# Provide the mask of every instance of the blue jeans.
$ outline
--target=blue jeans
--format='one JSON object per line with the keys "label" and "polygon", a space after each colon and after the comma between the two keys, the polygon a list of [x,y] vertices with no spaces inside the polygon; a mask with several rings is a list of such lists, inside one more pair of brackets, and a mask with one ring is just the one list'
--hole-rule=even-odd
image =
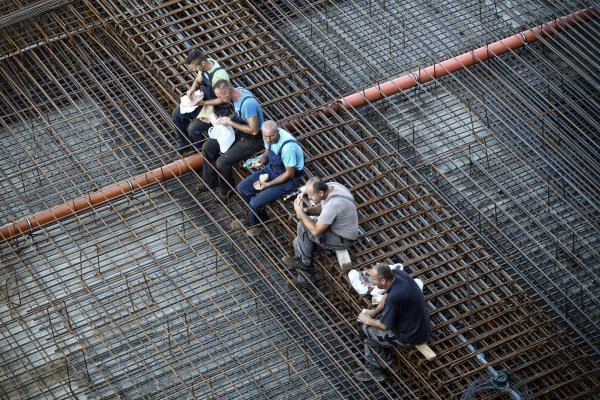
{"label": "blue jeans", "polygon": [[[209,139],[205,141],[202,150],[205,160],[202,167],[202,178],[206,184],[211,187],[219,186],[221,194],[226,194],[230,189],[230,187],[235,187],[233,175],[233,168],[240,161],[263,149],[263,144],[262,139],[256,139],[248,137],[244,137],[240,139],[236,137],[235,142],[225,153],[221,154],[219,144],[216,139]],[[214,169],[215,166],[220,174],[220,177]]]}
{"label": "blue jeans", "polygon": [[282,183],[262,190],[257,190],[252,186],[259,178],[262,173],[269,173],[269,180],[273,180],[278,176],[269,169],[262,169],[253,173],[237,185],[237,190],[250,208],[248,219],[248,226],[256,225],[268,218],[264,207],[286,194],[292,192],[299,187],[302,181],[302,173],[296,173],[293,178]]}
{"label": "blue jeans", "polygon": [[175,108],[172,113],[172,117],[174,122],[177,127],[177,132],[179,141],[178,146],[178,151],[187,151],[192,147],[200,152],[200,148],[204,139],[203,133],[207,131],[212,125],[201,121],[197,117],[200,112],[202,107],[198,106],[194,111],[187,113],[180,113],[180,107]]}

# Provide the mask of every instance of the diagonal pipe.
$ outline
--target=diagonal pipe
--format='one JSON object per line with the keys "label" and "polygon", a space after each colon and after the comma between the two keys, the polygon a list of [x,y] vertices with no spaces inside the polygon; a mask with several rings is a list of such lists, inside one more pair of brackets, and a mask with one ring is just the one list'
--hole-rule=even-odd
{"label": "diagonal pipe", "polygon": [[[351,109],[358,108],[417,86],[476,65],[527,45],[577,26],[598,17],[598,13],[595,7],[590,7],[545,23],[492,43],[414,72],[407,73],[397,78],[341,98],[330,104],[320,108],[321,114],[325,117],[329,117],[342,109]],[[302,124],[305,117],[304,116],[287,121],[283,125],[288,129],[294,129],[294,125]]]}
{"label": "diagonal pipe", "polygon": [[137,190],[168,180],[199,168],[203,163],[203,158],[201,154],[195,154],[157,168],[84,197],[81,197],[64,204],[0,227],[0,241],[6,241],[20,235],[27,234],[38,228],[46,226],[110,201],[133,193]]}
{"label": "diagonal pipe", "polygon": [[[470,67],[508,52],[577,26],[598,17],[597,9],[593,6],[518,33],[509,37],[430,66],[415,72],[411,72],[392,80],[344,97],[329,105],[323,106],[320,110],[323,117],[329,117],[340,110],[357,108],[392,95],[444,76]],[[85,197],[79,198],[65,204],[0,227],[0,241],[6,241],[20,235],[29,233],[36,229],[69,217],[75,214],[131,193],[137,190],[184,174],[200,167],[204,161],[200,154],[196,154],[158,168]],[[282,125],[288,129],[292,129],[303,122],[305,116],[286,121]]]}

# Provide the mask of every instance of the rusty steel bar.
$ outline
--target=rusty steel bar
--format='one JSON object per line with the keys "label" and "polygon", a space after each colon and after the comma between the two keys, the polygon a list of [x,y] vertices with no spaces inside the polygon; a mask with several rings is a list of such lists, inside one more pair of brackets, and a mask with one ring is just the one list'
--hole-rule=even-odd
{"label": "rusty steel bar", "polygon": [[86,211],[93,207],[101,205],[124,196],[134,194],[135,191],[182,175],[193,170],[200,168],[203,162],[202,154],[195,154],[185,158],[157,168],[110,187],[84,197],[78,198],[57,207],[24,218],[0,227],[0,237],[3,242],[20,235],[30,233],[37,229],[62,220],[80,212]]}

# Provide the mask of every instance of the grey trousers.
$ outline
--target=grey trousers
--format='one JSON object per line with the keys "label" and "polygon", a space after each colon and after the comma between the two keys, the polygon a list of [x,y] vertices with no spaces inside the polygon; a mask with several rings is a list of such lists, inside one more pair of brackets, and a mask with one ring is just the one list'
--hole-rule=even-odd
{"label": "grey trousers", "polygon": [[382,330],[363,323],[362,327],[362,331],[364,339],[364,355],[370,370],[381,370],[383,367],[376,355],[377,354],[384,361],[387,366],[390,366],[394,363],[395,359],[393,352],[393,347],[413,347],[413,346],[400,342],[396,339],[394,333],[390,330]]}
{"label": "grey trousers", "polygon": [[306,229],[301,220],[297,224],[297,235],[293,242],[294,249],[296,258],[300,259],[305,266],[312,267],[313,251],[321,249],[328,249],[337,250],[349,248],[354,242],[341,237],[330,230],[327,230],[322,236],[314,236]]}

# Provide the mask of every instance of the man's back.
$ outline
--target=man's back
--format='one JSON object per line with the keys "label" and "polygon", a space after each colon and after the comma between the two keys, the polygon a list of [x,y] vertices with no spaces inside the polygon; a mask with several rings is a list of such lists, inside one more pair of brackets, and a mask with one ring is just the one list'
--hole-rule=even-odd
{"label": "man's back", "polygon": [[427,341],[431,334],[431,326],[423,294],[413,278],[404,271],[394,271],[395,279],[391,286],[387,290],[387,295],[380,321],[393,331],[398,341],[410,345],[415,345],[423,343]]}
{"label": "man's back", "polygon": [[319,217],[318,222],[328,225],[333,232],[342,237],[351,240],[356,240],[358,236],[358,219],[356,206],[353,200],[353,197],[349,190],[342,185],[334,182],[330,182],[326,184],[334,189],[330,192],[326,200],[321,201],[322,209]]}

